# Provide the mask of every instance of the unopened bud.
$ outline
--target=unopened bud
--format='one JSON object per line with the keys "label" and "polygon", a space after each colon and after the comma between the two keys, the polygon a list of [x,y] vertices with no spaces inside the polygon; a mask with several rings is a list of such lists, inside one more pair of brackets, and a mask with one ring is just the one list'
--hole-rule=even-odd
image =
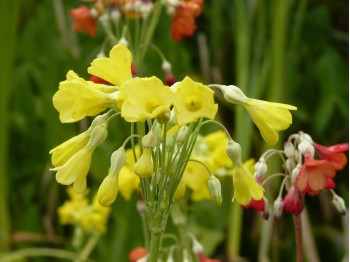
{"label": "unopened bud", "polygon": [[101,206],[110,206],[115,200],[117,196],[119,188],[119,182],[118,175],[112,174],[108,174],[104,179],[99,188],[97,193],[97,197],[98,201]]}
{"label": "unopened bud", "polygon": [[219,87],[223,93],[225,100],[231,103],[236,104],[245,103],[248,99],[247,95],[246,97],[245,95],[241,89],[233,85],[228,86],[222,85],[219,86]]}
{"label": "unopened bud", "polygon": [[164,72],[171,72],[172,68],[171,64],[166,60],[163,60],[162,65],[163,66],[161,66]]}
{"label": "unopened bud", "polygon": [[261,182],[265,176],[267,172],[268,168],[265,160],[263,159],[259,159],[259,161],[255,164],[254,169],[255,167],[255,171],[254,178],[259,182]]}
{"label": "unopened bud", "polygon": [[176,116],[173,108],[170,112],[170,118],[167,124],[167,125],[169,129],[177,124]]}
{"label": "unopened bud", "polygon": [[188,127],[185,125],[183,126],[181,126],[180,131],[179,129],[177,137],[176,142],[179,148],[180,147],[181,147],[187,135],[188,131]]}
{"label": "unopened bud", "polygon": [[170,134],[167,138],[166,143],[166,149],[169,153],[171,151],[175,143],[175,139],[174,134]]}
{"label": "unopened bud", "polygon": [[112,174],[116,175],[118,174],[125,163],[126,161],[126,153],[124,148],[122,147],[121,146],[118,150],[114,151],[112,155],[111,156],[111,165],[109,173]]}
{"label": "unopened bud", "polygon": [[343,216],[346,215],[346,209],[347,211],[344,200],[339,196],[335,194],[334,195],[332,201],[333,204],[339,213],[339,214]]}
{"label": "unopened bud", "polygon": [[309,153],[313,156],[314,156],[315,150],[313,146],[309,141],[303,140],[302,140],[298,146],[298,151],[304,155],[304,154]]}
{"label": "unopened bud", "polygon": [[308,134],[301,131],[302,132],[299,132],[301,142],[302,141],[306,141],[310,143],[311,144],[313,144],[313,140],[309,134],[308,136]]}
{"label": "unopened bud", "polygon": [[229,157],[234,165],[238,165],[242,163],[241,157],[242,153],[241,146],[237,143],[231,139],[228,143],[228,144],[226,148],[226,152]]}
{"label": "unopened bud", "polygon": [[264,200],[265,204],[263,214],[262,212],[263,219],[267,220],[269,219],[270,211],[269,205],[268,201],[266,197],[264,197]]}
{"label": "unopened bud", "polygon": [[123,36],[119,39],[118,44],[119,44],[123,45],[127,47],[128,46],[128,42],[124,36]]}
{"label": "unopened bud", "polygon": [[213,175],[211,175],[208,181],[208,185],[212,200],[213,200],[213,202],[219,206],[221,206],[222,202],[221,188],[221,184],[218,178],[217,178]]}
{"label": "unopened bud", "polygon": [[146,148],[152,148],[152,149],[156,147],[157,143],[157,138],[152,130],[148,132],[148,134],[142,137],[142,146]]}
{"label": "unopened bud", "polygon": [[203,253],[204,251],[204,249],[201,243],[194,237],[192,237],[192,250],[195,255],[198,255]]}
{"label": "unopened bud", "polygon": [[292,172],[296,166],[297,164],[294,158],[294,157],[292,158],[288,158],[286,161],[286,169],[287,169],[289,173],[293,173]]}
{"label": "unopened bud", "polygon": [[144,178],[152,176],[153,172],[152,153],[152,152],[151,148],[144,148],[143,152],[141,156],[134,165],[133,168],[135,174],[142,178]]}
{"label": "unopened bud", "polygon": [[290,141],[288,141],[284,143],[284,154],[285,154],[287,158],[294,158],[295,153],[295,149],[293,145]]}
{"label": "unopened bud", "polygon": [[299,173],[302,166],[303,165],[298,164],[293,170],[292,172],[291,179],[292,184],[294,184]]}
{"label": "unopened bud", "polygon": [[107,128],[107,124],[104,123],[100,125],[95,127],[92,129],[89,141],[87,145],[90,149],[94,149],[102,143],[104,142],[107,137],[108,133]]}
{"label": "unopened bud", "polygon": [[280,219],[281,216],[283,211],[283,201],[282,197],[278,196],[276,200],[275,200],[273,205],[274,217],[276,220]]}

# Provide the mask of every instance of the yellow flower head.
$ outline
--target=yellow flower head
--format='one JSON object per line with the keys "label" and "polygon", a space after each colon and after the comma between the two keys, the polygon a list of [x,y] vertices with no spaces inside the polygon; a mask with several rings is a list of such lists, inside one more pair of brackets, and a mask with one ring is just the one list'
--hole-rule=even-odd
{"label": "yellow flower head", "polygon": [[52,149],[49,153],[52,154],[51,159],[53,166],[55,167],[64,165],[72,156],[84,147],[85,147],[89,140],[90,136],[90,131],[86,131],[68,140],[56,147]]}
{"label": "yellow flower head", "polygon": [[[62,123],[69,123],[78,121],[87,116],[93,116],[103,111],[108,107],[117,109],[116,98],[116,93],[112,93],[113,87],[108,88],[103,85],[96,84],[90,81],[86,81],[78,76],[77,74],[70,70],[67,74],[67,80],[60,83],[58,90],[53,97],[53,104],[54,106],[60,114],[60,119]],[[114,91],[118,91],[114,86]]]}
{"label": "yellow flower head", "polygon": [[121,115],[126,121],[131,122],[144,121],[149,118],[153,118],[160,117],[168,113],[173,100],[174,95],[168,86],[164,86],[161,80],[153,76],[148,78],[135,78],[129,81],[122,85],[120,89],[124,98],[124,100],[121,111]]}
{"label": "yellow flower head", "polygon": [[121,85],[132,78],[131,67],[132,57],[130,52],[127,47],[121,44],[117,44],[117,45],[113,47],[109,54],[109,58],[105,57],[97,58],[91,63],[91,67],[88,68],[88,73],[99,77],[117,86]]}
{"label": "yellow flower head", "polygon": [[233,201],[235,200],[241,205],[248,205],[252,198],[258,200],[262,199],[264,191],[263,187],[259,184],[257,182],[252,174],[244,164],[234,166],[233,174],[234,194]]}
{"label": "yellow flower head", "polygon": [[183,81],[178,83],[174,86],[175,90],[175,96],[174,103],[175,113],[178,125],[184,125],[196,121],[200,118],[204,117],[205,118],[214,119],[218,109],[218,105],[214,103],[214,93],[211,89],[204,85],[198,82],[195,82],[188,77],[185,77]]}
{"label": "yellow flower head", "polygon": [[279,136],[278,131],[284,130],[288,128],[292,122],[292,116],[289,110],[296,110],[297,108],[293,106],[285,104],[268,102],[267,101],[252,99],[248,99],[247,102],[242,104],[247,111],[250,115],[253,121],[259,130],[263,138],[267,144],[272,145],[276,144],[279,140]]}
{"label": "yellow flower head", "polygon": [[196,201],[200,201],[206,199],[210,199],[210,193],[208,188],[208,184],[207,184],[210,176],[207,169],[202,165],[201,164],[196,162],[191,161],[189,162],[188,162],[182,178],[184,181],[186,186],[190,188],[192,191],[192,199]]}
{"label": "yellow flower head", "polygon": [[192,78],[186,77],[182,81],[174,85],[175,93],[175,98],[174,102],[175,114],[178,125],[184,125],[196,121],[202,117],[213,119],[215,116],[218,109],[218,105],[214,103],[214,92],[209,88],[201,83],[192,81]]}

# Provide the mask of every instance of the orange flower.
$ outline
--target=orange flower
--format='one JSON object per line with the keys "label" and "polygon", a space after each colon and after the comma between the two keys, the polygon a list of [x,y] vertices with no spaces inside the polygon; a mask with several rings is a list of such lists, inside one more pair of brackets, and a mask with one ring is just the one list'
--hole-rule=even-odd
{"label": "orange flower", "polygon": [[336,173],[331,163],[325,160],[317,160],[313,159],[312,155],[306,152],[305,157],[305,161],[298,174],[296,178],[296,187],[300,192],[304,193],[308,193],[312,195],[318,194],[322,189],[329,188],[331,180],[336,174]]}
{"label": "orange flower", "polygon": [[129,254],[129,258],[130,262],[135,262],[142,258],[143,258],[148,254],[147,249],[146,249],[142,247],[137,247],[133,249]]}
{"label": "orange flower", "polygon": [[179,3],[176,9],[175,14],[173,18],[172,29],[172,36],[176,41],[180,41],[184,36],[190,36],[193,34],[197,27],[195,23],[195,18],[199,16],[202,10],[203,0],[184,0]]}
{"label": "orange flower", "polygon": [[93,16],[92,15],[89,8],[86,6],[81,6],[79,7],[71,10],[70,13],[71,17],[76,21],[73,25],[73,29],[78,32],[87,32],[89,36],[93,37],[96,33],[97,27],[97,23]]}
{"label": "orange flower", "polygon": [[347,163],[347,159],[346,154],[342,153],[349,150],[349,145],[348,143],[344,143],[331,146],[323,146],[316,143],[312,143],[316,151],[322,159],[327,161],[330,162],[335,170],[340,170],[344,168]]}

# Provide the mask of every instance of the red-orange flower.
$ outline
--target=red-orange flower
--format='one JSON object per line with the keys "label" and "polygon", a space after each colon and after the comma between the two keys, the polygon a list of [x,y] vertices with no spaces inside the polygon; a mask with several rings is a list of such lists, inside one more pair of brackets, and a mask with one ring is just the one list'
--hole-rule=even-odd
{"label": "red-orange flower", "polygon": [[129,254],[129,258],[130,262],[135,262],[140,259],[144,257],[148,254],[147,249],[146,249],[142,247],[137,247],[133,249]]}
{"label": "red-orange flower", "polygon": [[299,215],[303,209],[303,203],[301,194],[295,186],[296,185],[292,185],[288,192],[283,201],[283,209],[285,212],[294,213],[295,215]]}
{"label": "red-orange flower", "polygon": [[190,36],[193,34],[197,27],[195,23],[195,18],[199,16],[202,10],[203,0],[184,0],[179,3],[176,9],[172,24],[172,36],[176,41],[180,41],[184,36]]}
{"label": "red-orange flower", "polygon": [[93,16],[92,15],[89,8],[86,6],[81,6],[79,7],[71,10],[70,13],[71,16],[75,21],[73,25],[73,29],[78,32],[87,32],[89,36],[93,37],[96,33],[97,27],[97,23]]}
{"label": "red-orange flower", "polygon": [[322,159],[327,161],[330,162],[335,170],[340,170],[344,168],[347,163],[347,159],[346,154],[342,153],[349,150],[349,144],[347,143],[338,144],[333,146],[328,146],[328,147],[320,145],[316,143],[312,143],[316,151]]}
{"label": "red-orange flower", "polygon": [[328,186],[326,182],[330,182],[327,179],[334,177],[336,173],[331,163],[325,160],[315,160],[308,152],[305,156],[305,161],[298,174],[296,180],[296,187],[300,192],[305,193],[314,194],[319,192],[324,189]]}
{"label": "red-orange flower", "polygon": [[207,257],[207,256],[203,254],[199,254],[199,262],[220,262],[220,260],[216,259],[212,259]]}
{"label": "red-orange flower", "polygon": [[265,202],[264,198],[260,199],[261,200],[256,200],[252,198],[249,204],[247,205],[242,205],[243,208],[252,208],[259,212],[263,212],[265,209]]}

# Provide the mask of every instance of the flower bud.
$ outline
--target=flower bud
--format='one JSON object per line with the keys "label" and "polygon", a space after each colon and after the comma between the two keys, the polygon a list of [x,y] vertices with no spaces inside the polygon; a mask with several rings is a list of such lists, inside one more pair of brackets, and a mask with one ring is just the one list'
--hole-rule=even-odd
{"label": "flower bud", "polygon": [[263,198],[265,203],[263,213],[262,212],[263,219],[268,220],[269,218],[270,213],[269,209],[269,205],[268,201],[266,197]]}
{"label": "flower bud", "polygon": [[180,147],[181,147],[187,135],[188,131],[188,127],[185,125],[183,125],[178,132],[178,133],[177,137],[176,142],[179,148]]}
{"label": "flower bud", "polygon": [[148,134],[143,137],[142,138],[142,143],[143,147],[148,148],[152,148],[152,149],[156,147],[157,143],[157,138],[152,130],[148,132]]}
{"label": "flower bud", "polygon": [[292,158],[288,158],[286,161],[286,168],[290,174],[291,173],[292,173],[294,169],[296,166],[296,162],[294,158],[294,157]]}
{"label": "flower bud", "polygon": [[89,141],[87,145],[88,148],[93,149],[94,149],[102,143],[104,142],[107,137],[108,133],[107,128],[107,124],[104,123],[100,125],[95,127],[92,129]]}
{"label": "flower bud", "polygon": [[106,207],[106,206],[110,206],[115,200],[117,196],[119,188],[119,182],[118,175],[112,174],[110,173],[105,177],[98,190],[97,194],[97,198],[100,205]]}
{"label": "flower bud", "polygon": [[219,206],[221,206],[222,202],[221,188],[221,184],[218,178],[217,178],[213,175],[211,175],[208,181],[208,185],[212,200],[213,200],[213,202]]}
{"label": "flower bud", "polygon": [[281,216],[283,211],[283,201],[281,196],[278,196],[276,200],[274,202],[273,207],[274,213],[274,217],[276,220],[280,219]]}
{"label": "flower bud", "polygon": [[167,138],[166,143],[166,149],[169,153],[170,152],[174,145],[175,141],[175,139],[174,134],[170,134]]}
{"label": "flower bud", "polygon": [[261,182],[266,174],[268,169],[265,159],[259,159],[259,160],[255,165],[255,171],[256,171],[254,175],[255,180],[261,183]]}
{"label": "flower bud", "polygon": [[309,142],[305,140],[303,140],[299,143],[298,147],[298,151],[304,155],[305,153],[309,153],[313,156],[314,156],[315,150],[312,144]]}
{"label": "flower bud", "polygon": [[143,152],[141,156],[134,165],[133,168],[135,174],[142,178],[144,178],[152,176],[153,172],[152,153],[151,148],[144,148]]}
{"label": "flower bud", "polygon": [[339,196],[335,194],[334,195],[332,201],[333,204],[337,210],[342,216],[346,215],[346,209],[347,211],[344,200]]}
{"label": "flower bud", "polygon": [[203,253],[204,251],[204,249],[201,243],[193,236],[192,237],[192,250],[195,255],[198,255]]}
{"label": "flower bud", "polygon": [[292,158],[292,157],[294,158],[295,153],[295,149],[293,145],[290,141],[288,141],[284,143],[284,154],[285,154],[287,158]]}
{"label": "flower bud", "polygon": [[291,177],[292,183],[293,184],[294,184],[299,173],[302,166],[302,165],[299,164],[293,169]]}
{"label": "flower bud", "polygon": [[242,91],[242,90],[237,87],[233,85],[227,86],[221,85],[217,87],[219,87],[223,93],[225,100],[229,102],[230,103],[236,104],[245,103],[248,99],[248,98]]}
{"label": "flower bud", "polygon": [[228,144],[226,148],[226,152],[229,157],[234,165],[238,165],[242,163],[241,156],[242,153],[241,146],[237,143],[231,139],[228,143]]}

